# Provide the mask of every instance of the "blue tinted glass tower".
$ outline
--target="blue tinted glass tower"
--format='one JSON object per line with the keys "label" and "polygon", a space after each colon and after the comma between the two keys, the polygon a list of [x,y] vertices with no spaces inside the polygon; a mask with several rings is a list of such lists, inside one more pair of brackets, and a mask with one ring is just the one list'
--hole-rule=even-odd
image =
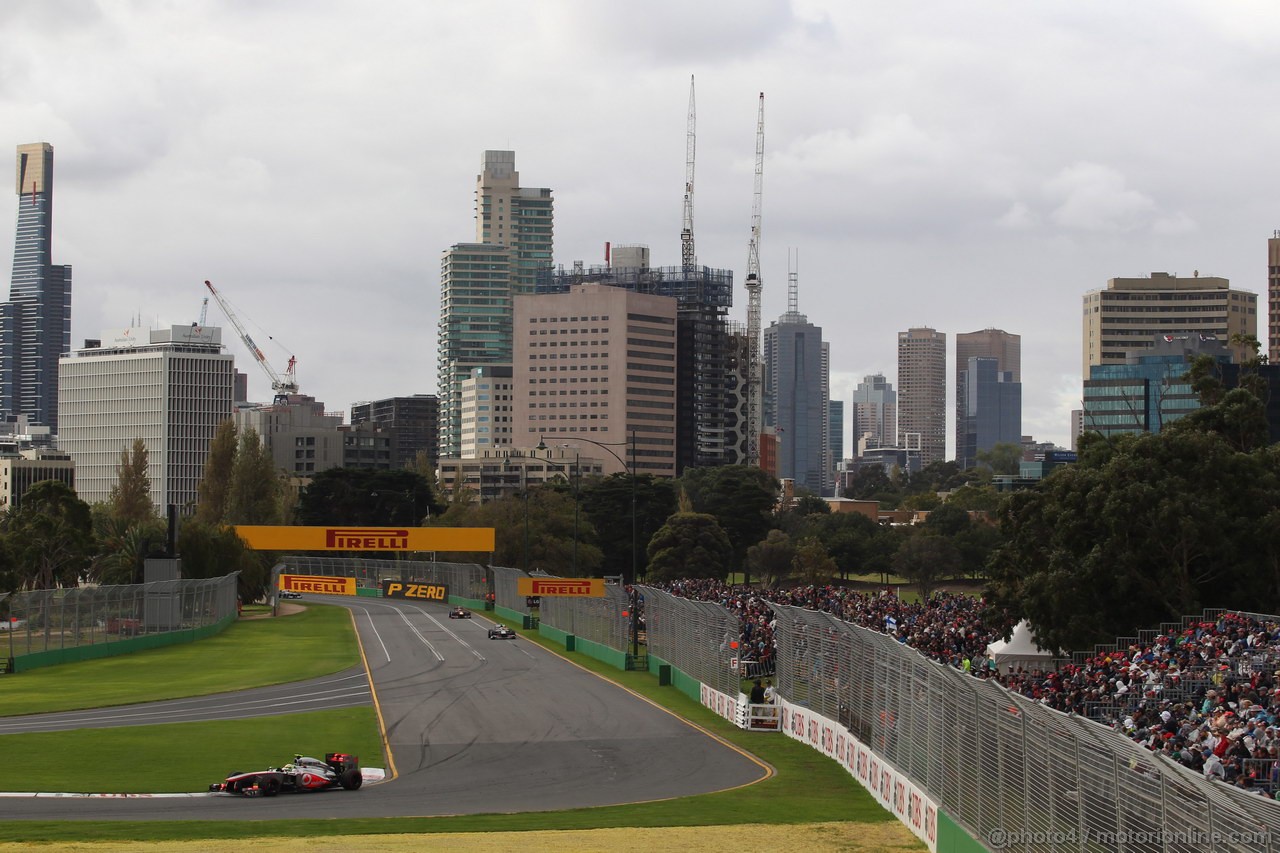
{"label": "blue tinted glass tower", "polygon": [[53,147],[47,143],[33,143],[17,147],[16,189],[19,201],[17,226],[9,301],[0,305],[0,415],[26,414],[32,423],[46,425],[57,431],[59,357],[71,349],[71,267],[52,263],[51,241],[52,223]]}

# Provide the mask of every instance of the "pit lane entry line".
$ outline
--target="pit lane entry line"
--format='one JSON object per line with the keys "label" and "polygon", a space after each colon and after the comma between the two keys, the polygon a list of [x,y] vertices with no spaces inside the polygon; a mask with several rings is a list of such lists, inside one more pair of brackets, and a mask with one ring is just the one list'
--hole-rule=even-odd
{"label": "pit lane entry line", "polygon": [[[389,771],[389,775],[385,776],[385,781],[394,780],[398,775],[394,758],[389,741],[384,717],[374,682],[356,620],[354,609],[349,610],[351,616],[353,630],[355,634],[362,664],[364,667],[377,720],[384,753],[386,757]],[[383,649],[389,663],[391,658],[383,642]],[[367,610],[364,611],[369,619],[371,627],[373,627],[372,619]],[[373,628],[375,634],[382,644],[381,635]]]}

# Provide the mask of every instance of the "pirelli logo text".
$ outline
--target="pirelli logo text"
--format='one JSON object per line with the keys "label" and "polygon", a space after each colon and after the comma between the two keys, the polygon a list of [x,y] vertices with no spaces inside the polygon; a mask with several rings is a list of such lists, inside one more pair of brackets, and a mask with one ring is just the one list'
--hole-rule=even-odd
{"label": "pirelli logo text", "polygon": [[345,595],[356,596],[356,582],[354,578],[281,574],[279,578],[279,588],[283,590],[310,593],[334,595]]}
{"label": "pirelli logo text", "polygon": [[383,580],[383,596],[389,598],[398,598],[446,602],[448,595],[447,585],[437,584]]}
{"label": "pirelli logo text", "polygon": [[376,551],[395,550],[408,550],[409,531],[405,529],[381,528],[325,528],[327,549]]}
{"label": "pirelli logo text", "polygon": [[604,580],[597,578],[583,579],[518,578],[518,594],[525,596],[596,597],[605,597]]}

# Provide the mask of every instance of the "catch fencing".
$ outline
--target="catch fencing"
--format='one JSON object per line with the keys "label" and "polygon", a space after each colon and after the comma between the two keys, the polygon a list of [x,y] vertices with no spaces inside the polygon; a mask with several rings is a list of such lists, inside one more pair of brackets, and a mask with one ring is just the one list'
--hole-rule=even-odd
{"label": "catch fencing", "polygon": [[519,593],[518,584],[520,578],[529,576],[526,572],[517,568],[491,566],[493,581],[494,602],[497,609],[511,612],[508,618],[519,617],[523,619],[531,614],[531,608],[527,597]]}
{"label": "catch fencing", "polygon": [[855,736],[936,799],[948,815],[991,849],[1027,851],[1276,851],[1280,846],[1280,806],[1271,800],[1212,782],[1085,718],[1059,713],[987,680],[974,678],[923,656],[886,635],[841,621],[830,614],[776,605],[777,677],[778,694],[844,725]]}
{"label": "catch fencing", "polygon": [[689,677],[730,696],[737,696],[741,691],[738,667],[734,664],[739,650],[733,647],[741,634],[737,617],[720,605],[683,598],[652,587],[640,587],[644,602],[644,616],[648,654],[668,663]]}
{"label": "catch fencing", "polygon": [[[35,668],[37,655],[49,658],[44,664],[108,656],[114,652],[106,647],[126,641],[212,628],[237,617],[237,573],[218,578],[170,580],[128,585],[86,586],[17,592],[0,597],[0,645],[16,670]],[[151,640],[145,647],[165,644]]]}

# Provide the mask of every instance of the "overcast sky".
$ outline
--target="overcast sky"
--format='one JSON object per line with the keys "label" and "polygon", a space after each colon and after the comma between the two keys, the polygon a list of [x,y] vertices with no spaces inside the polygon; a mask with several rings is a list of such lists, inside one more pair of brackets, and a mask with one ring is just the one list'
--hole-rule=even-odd
{"label": "overcast sky", "polygon": [[[484,149],[513,149],[523,184],[555,191],[555,261],[600,263],[605,242],[648,244],[656,265],[678,265],[689,79],[697,86],[696,240],[699,263],[735,271],[734,319],[746,321],[743,278],[751,213],[757,95],[767,94],[762,254],[764,325],[785,311],[789,248],[799,251],[799,306],[832,343],[832,396],[847,402],[861,376],[882,371],[896,384],[896,332],[931,325],[949,336],[993,326],[1022,336],[1023,433],[1065,444],[1081,394],[1081,295],[1113,278],[1161,272],[1227,276],[1235,287],[1266,294],[1266,240],[1280,225],[1277,156],[1280,5],[1258,2],[736,2],[483,2],[257,0],[94,2],[7,0],[0,4],[0,154],[39,140],[55,146],[54,261],[74,266],[73,344],[135,321],[154,327],[196,321],[208,278],[231,300],[278,371],[294,353],[301,389],[346,414],[354,401],[435,391],[440,255],[450,244],[474,241],[473,190]],[[269,383],[228,328],[224,333],[256,399],[270,399]],[[0,253],[11,259],[16,197],[0,224]],[[228,326],[212,304],[208,323]]]}

